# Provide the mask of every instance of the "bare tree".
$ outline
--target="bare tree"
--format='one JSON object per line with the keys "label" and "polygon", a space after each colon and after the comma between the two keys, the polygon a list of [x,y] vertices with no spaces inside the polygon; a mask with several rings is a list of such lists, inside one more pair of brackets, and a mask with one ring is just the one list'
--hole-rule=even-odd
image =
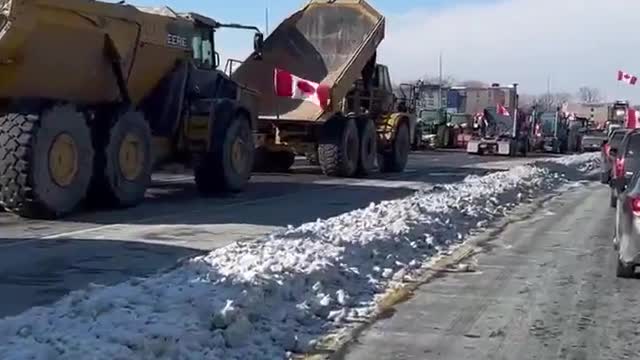
{"label": "bare tree", "polygon": [[459,83],[460,86],[463,86],[473,88],[482,88],[487,87],[490,85],[486,83],[481,81],[475,80],[467,80]]}
{"label": "bare tree", "polygon": [[578,96],[579,100],[583,102],[588,104],[597,103],[602,101],[602,97],[599,89],[586,86],[582,86],[578,91]]}
{"label": "bare tree", "polygon": [[[537,111],[555,111],[559,107],[560,107],[564,104],[569,102],[572,98],[571,94],[565,93],[548,93],[537,96],[532,96],[529,100],[530,106],[536,106]],[[521,97],[521,105],[522,103],[522,95]]]}
{"label": "bare tree", "polygon": [[518,103],[519,107],[528,111],[536,104],[537,97],[535,95],[527,94],[519,94]]}
{"label": "bare tree", "polygon": [[570,93],[561,92],[553,94],[555,99],[555,104],[553,105],[560,106],[570,102],[573,98],[573,97]]}
{"label": "bare tree", "polygon": [[[430,76],[426,75],[422,77],[422,79],[423,83],[433,85],[438,85],[440,82],[440,78],[437,76]],[[455,78],[449,75],[445,75],[442,79],[442,86],[447,87],[448,87],[452,86],[455,82]]]}

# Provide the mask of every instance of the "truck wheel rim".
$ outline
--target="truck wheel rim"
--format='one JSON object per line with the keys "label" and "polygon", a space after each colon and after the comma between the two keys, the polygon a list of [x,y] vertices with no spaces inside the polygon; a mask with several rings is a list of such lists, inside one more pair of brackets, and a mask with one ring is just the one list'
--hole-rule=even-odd
{"label": "truck wheel rim", "polygon": [[49,152],[49,168],[52,179],[58,186],[65,187],[69,186],[75,178],[78,171],[78,156],[76,144],[71,136],[65,133],[63,133],[55,137]]}
{"label": "truck wheel rim", "polygon": [[247,151],[245,142],[240,138],[236,138],[232,144],[231,153],[231,158],[232,166],[237,173],[244,173],[248,167],[246,159],[247,159]]}
{"label": "truck wheel rim", "polygon": [[138,137],[134,134],[128,133],[121,143],[119,151],[119,159],[120,171],[123,177],[128,181],[132,181],[138,178],[142,171],[144,160],[144,151],[141,143]]}

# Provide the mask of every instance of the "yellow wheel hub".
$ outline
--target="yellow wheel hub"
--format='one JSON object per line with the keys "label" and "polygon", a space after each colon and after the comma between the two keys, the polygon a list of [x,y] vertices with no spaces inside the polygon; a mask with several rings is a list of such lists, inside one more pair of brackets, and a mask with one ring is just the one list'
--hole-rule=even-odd
{"label": "yellow wheel hub", "polygon": [[247,162],[247,158],[248,156],[247,151],[247,147],[244,141],[240,138],[236,138],[233,143],[232,148],[231,156],[232,164],[233,168],[239,173],[243,173],[246,169],[244,168],[248,167]]}
{"label": "yellow wheel hub", "polygon": [[75,178],[78,171],[78,156],[76,144],[71,136],[65,133],[62,133],[55,138],[51,146],[49,153],[49,169],[52,179],[58,186],[65,187],[69,186]]}
{"label": "yellow wheel hub", "polygon": [[119,155],[120,172],[126,180],[133,181],[139,177],[143,170],[145,155],[145,151],[142,143],[138,137],[134,134],[128,133],[120,144]]}

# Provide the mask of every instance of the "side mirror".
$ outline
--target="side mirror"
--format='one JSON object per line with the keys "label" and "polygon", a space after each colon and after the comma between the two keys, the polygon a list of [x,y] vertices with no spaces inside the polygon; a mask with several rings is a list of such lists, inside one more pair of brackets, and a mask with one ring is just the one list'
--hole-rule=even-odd
{"label": "side mirror", "polygon": [[264,36],[262,33],[258,32],[254,34],[254,48],[255,58],[259,60],[262,59],[264,44]]}
{"label": "side mirror", "polygon": [[215,52],[214,55],[214,63],[215,61],[214,68],[217,69],[220,65],[220,56],[218,52]]}

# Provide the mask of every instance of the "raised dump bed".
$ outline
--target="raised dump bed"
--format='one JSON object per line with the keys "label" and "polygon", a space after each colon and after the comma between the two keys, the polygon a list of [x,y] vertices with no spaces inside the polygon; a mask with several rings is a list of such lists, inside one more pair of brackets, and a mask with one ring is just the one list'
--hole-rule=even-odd
{"label": "raised dump bed", "polygon": [[[339,107],[339,103],[351,89],[353,84],[361,75],[361,71],[376,52],[378,46],[384,38],[385,26],[384,17],[364,0],[312,0],[306,6],[283,21],[265,41],[262,60],[249,58],[235,71],[232,77],[240,83],[260,92],[259,116],[263,118],[277,118],[288,121],[308,121],[327,120]],[[329,108],[323,111],[312,103],[278,97],[274,94],[274,83],[273,74],[276,67],[283,69],[308,80],[324,84],[330,87],[331,100]]]}
{"label": "raised dump bed", "polygon": [[[255,168],[261,171],[286,171],[293,165],[296,154],[305,154],[312,164],[318,164],[326,175],[342,177],[365,176],[377,169],[386,172],[402,172],[405,167],[415,126],[415,116],[396,110],[388,67],[376,63],[376,51],[385,36],[385,18],[364,0],[312,0],[302,9],[283,21],[265,41],[261,60],[249,58],[233,73],[232,78],[242,85],[257,91],[262,95],[258,107],[258,146]],[[329,89],[329,105],[321,107],[311,102],[276,96],[274,86],[274,69],[281,69],[301,78],[318,83]]]}

